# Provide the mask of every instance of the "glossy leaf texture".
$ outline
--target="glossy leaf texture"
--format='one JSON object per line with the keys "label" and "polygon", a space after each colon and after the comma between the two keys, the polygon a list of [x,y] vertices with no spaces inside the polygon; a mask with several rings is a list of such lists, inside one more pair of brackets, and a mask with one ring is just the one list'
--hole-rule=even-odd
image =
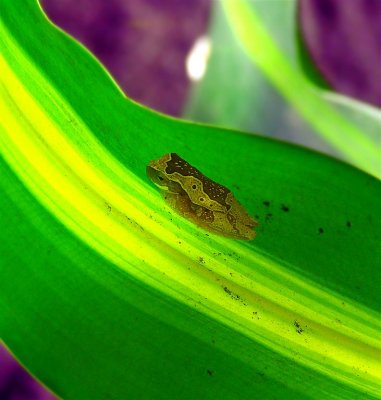
{"label": "glossy leaf texture", "polygon": [[[126,99],[107,73],[87,51],[48,22],[35,1],[18,0],[3,3],[1,12],[0,181],[0,252],[0,336],[18,358],[35,376],[64,399],[197,399],[308,398],[315,399],[376,398],[380,396],[380,272],[381,184],[377,179],[339,161],[296,146],[262,137],[168,118]],[[180,218],[167,207],[145,175],[146,163],[168,152],[176,152],[213,179],[231,188],[248,211],[260,221],[257,239],[251,242],[237,241],[213,235]]]}
{"label": "glossy leaf texture", "polygon": [[272,1],[252,0],[225,0],[214,3],[214,9],[210,32],[211,54],[205,77],[195,86],[185,111],[187,118],[236,129],[250,131],[304,145],[342,159],[379,178],[381,177],[380,151],[381,147],[381,113],[379,109],[341,95],[329,91],[311,62],[300,40],[300,33],[297,24],[297,0]]}

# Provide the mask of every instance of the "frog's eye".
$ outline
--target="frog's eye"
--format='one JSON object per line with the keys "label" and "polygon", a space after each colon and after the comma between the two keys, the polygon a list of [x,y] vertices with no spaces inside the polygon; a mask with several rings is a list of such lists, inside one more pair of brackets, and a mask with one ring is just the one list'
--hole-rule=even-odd
{"label": "frog's eye", "polygon": [[198,187],[195,185],[196,184],[192,185],[192,189],[196,189]]}

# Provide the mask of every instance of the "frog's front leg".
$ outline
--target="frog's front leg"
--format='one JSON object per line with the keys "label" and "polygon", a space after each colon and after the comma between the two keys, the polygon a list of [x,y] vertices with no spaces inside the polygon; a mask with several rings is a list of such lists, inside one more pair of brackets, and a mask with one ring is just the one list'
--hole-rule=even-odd
{"label": "frog's front leg", "polygon": [[191,218],[194,216],[195,212],[192,206],[192,203],[189,198],[186,194],[169,192],[163,192],[163,196],[168,205],[182,216],[186,218]]}

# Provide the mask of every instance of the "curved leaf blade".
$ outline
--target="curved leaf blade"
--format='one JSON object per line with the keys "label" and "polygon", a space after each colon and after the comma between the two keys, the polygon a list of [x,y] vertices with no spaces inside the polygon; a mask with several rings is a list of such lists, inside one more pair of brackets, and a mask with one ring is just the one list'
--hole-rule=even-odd
{"label": "curved leaf blade", "polygon": [[[9,212],[1,214],[1,244],[0,335],[27,367],[63,398],[213,398],[222,395],[227,398],[252,398],[253,393],[289,398],[301,393],[308,398],[344,398],[356,395],[376,396],[379,390],[379,319],[378,276],[374,276],[374,267],[381,258],[377,243],[380,185],[375,179],[337,161],[286,144],[205,126],[184,123],[151,112],[125,99],[97,63],[85,51],[44,21],[33,3],[25,3],[27,14],[33,16],[33,29],[38,35],[24,35],[27,28],[11,17],[14,5],[7,5],[2,26],[2,59],[1,106],[6,118],[1,124],[1,206]],[[262,223],[258,240],[248,245],[206,234],[175,215],[160,202],[155,191],[143,177],[147,160],[168,151],[169,146],[228,186],[239,185],[239,196],[253,214],[258,213]],[[37,37],[44,37],[50,51],[44,53]],[[371,222],[362,212],[365,203],[373,213]],[[78,66],[64,63],[68,58],[82,61]],[[352,274],[343,281],[342,265]],[[80,89],[77,78],[89,76]],[[348,182],[355,188],[367,187],[366,191],[349,189]],[[325,235],[318,234],[318,226],[325,226]],[[326,192],[318,191],[322,181]],[[312,380],[315,392],[308,391]],[[340,265],[331,262],[339,257]],[[345,225],[350,219],[353,229]]]}

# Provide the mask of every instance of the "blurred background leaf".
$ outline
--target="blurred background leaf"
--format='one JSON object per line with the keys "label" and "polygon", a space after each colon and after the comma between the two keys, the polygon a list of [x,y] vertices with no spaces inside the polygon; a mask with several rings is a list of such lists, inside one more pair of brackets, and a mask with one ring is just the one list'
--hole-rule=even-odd
{"label": "blurred background leaf", "polygon": [[[214,3],[211,33],[211,57],[205,77],[194,89],[185,114],[191,119],[248,131],[257,132],[307,146],[342,159],[376,176],[381,177],[380,151],[381,141],[379,128],[381,124],[381,112],[375,108],[323,90],[306,79],[304,69],[311,64],[308,56],[298,42],[297,9],[297,0],[289,0],[278,2],[254,1],[239,0],[235,1],[226,0]],[[317,81],[317,73],[308,67],[308,76]],[[304,62],[298,61],[301,55]],[[321,78],[318,83],[321,87]]]}

